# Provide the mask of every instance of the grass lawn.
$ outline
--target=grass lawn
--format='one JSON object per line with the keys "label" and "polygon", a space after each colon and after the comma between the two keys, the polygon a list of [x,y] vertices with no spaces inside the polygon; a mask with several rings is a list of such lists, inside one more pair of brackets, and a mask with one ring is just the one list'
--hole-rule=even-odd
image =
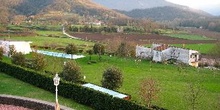
{"label": "grass lawn", "polygon": [[188,104],[184,97],[189,90],[188,85],[192,83],[201,86],[203,93],[201,91],[202,97],[198,100],[202,102],[197,106],[202,110],[210,109],[215,110],[215,106],[217,106],[217,98],[220,94],[220,75],[219,71],[213,71],[205,69],[198,69],[190,67],[180,67],[173,65],[168,65],[162,64],[152,63],[148,61],[143,61],[139,63],[135,63],[134,59],[126,59],[114,57],[105,57],[103,61],[96,64],[88,65],[85,59],[80,59],[76,61],[81,65],[82,71],[86,77],[86,81],[94,83],[100,85],[100,83],[104,69],[112,65],[119,67],[123,72],[124,79],[123,86],[119,90],[119,91],[130,94],[133,100],[142,103],[138,92],[141,80],[145,78],[153,78],[159,82],[161,89],[160,95],[158,101],[154,102],[154,104],[170,109],[177,110],[181,110],[188,109]]}
{"label": "grass lawn", "polygon": [[[102,74],[105,69],[113,65],[121,69],[123,73],[124,80],[123,85],[118,91],[131,95],[132,101],[143,104],[143,101],[141,101],[139,93],[139,87],[142,80],[146,78],[153,78],[158,81],[161,90],[158,99],[153,102],[153,104],[169,109],[174,110],[186,110],[190,109],[189,102],[186,98],[189,94],[190,89],[188,88],[190,84],[196,84],[201,90],[201,96],[198,100],[197,108],[200,110],[217,110],[218,103],[220,100],[218,97],[220,96],[220,74],[219,70],[211,70],[200,68],[196,68],[185,66],[168,65],[164,64],[153,63],[149,61],[143,60],[140,62],[136,62],[131,58],[120,58],[116,57],[102,56],[102,61],[98,61],[98,56],[93,54],[92,59],[97,61],[97,63],[87,64],[89,57],[87,57],[75,60],[81,68],[82,73],[86,76],[86,81],[99,85],[101,85]],[[66,45],[70,42],[81,44],[90,44],[87,42],[64,38],[42,37],[36,36],[38,37],[15,37],[12,39],[32,41],[37,45],[44,45],[44,43],[57,43],[61,45]],[[63,64],[63,62],[69,59],[55,58],[46,56],[47,60],[47,64],[46,70],[53,71],[61,71]],[[185,47],[193,49],[198,50],[202,53],[207,53],[209,49],[213,47],[213,44],[186,44]]]}
{"label": "grass lawn", "polygon": [[177,34],[166,34],[171,37],[186,39],[189,40],[212,40],[212,39],[205,36],[191,34],[185,33],[179,33]]}
{"label": "grass lawn", "polygon": [[[55,94],[49,92],[31,85],[23,82],[14,78],[3,73],[0,73],[0,89],[0,94],[4,94],[13,95],[19,96],[32,98],[46,101],[51,102],[55,102]],[[72,100],[59,96],[59,103],[62,105],[78,110],[92,110],[92,109],[83,105],[77,103]]]}
{"label": "grass lawn", "polygon": [[[139,93],[139,87],[142,80],[146,78],[153,78],[159,83],[160,87],[160,91],[158,99],[153,102],[153,104],[169,109],[176,110],[183,110],[190,109],[189,102],[185,97],[190,96],[189,93],[190,90],[189,87],[190,84],[194,84],[200,88],[201,88],[201,92],[199,93],[201,96],[198,101],[199,104],[196,106],[201,110],[205,110],[209,109],[214,110],[218,110],[217,108],[220,95],[220,74],[219,70],[211,70],[200,68],[196,68],[185,66],[169,65],[163,64],[153,63],[149,61],[143,60],[137,63],[132,59],[120,58],[116,57],[102,56],[102,61],[98,61],[98,56],[94,55],[93,54],[92,59],[97,61],[97,63],[87,64],[89,58],[87,57],[80,59],[75,60],[81,68],[81,71],[86,77],[85,81],[93,83],[101,86],[101,82],[103,71],[107,68],[114,65],[122,70],[124,79],[122,87],[118,91],[131,95],[132,99],[131,100],[143,105],[143,101],[141,101]],[[47,65],[47,70],[54,71],[61,71],[63,62],[69,59],[59,59],[61,58],[56,59],[49,57],[47,57],[50,64],[54,61],[57,65],[55,66],[51,65]]]}
{"label": "grass lawn", "polygon": [[[59,38],[53,37],[48,37],[41,35],[43,36],[39,36],[23,37],[0,37],[0,40],[7,39],[7,40],[24,41],[30,41],[32,42],[31,45],[44,46],[50,46],[63,47],[67,46],[67,45],[72,43],[76,45],[80,49],[84,49],[91,48],[94,44],[95,43],[85,41],[72,39],[64,37]],[[44,34],[51,33],[51,32],[46,31]],[[39,31],[40,34],[44,33],[41,31]]]}
{"label": "grass lawn", "polygon": [[[208,54],[213,47],[214,49],[215,44],[185,44],[184,48],[186,48],[196,50],[203,54]],[[184,46],[181,44],[172,44],[173,46],[182,47]]]}

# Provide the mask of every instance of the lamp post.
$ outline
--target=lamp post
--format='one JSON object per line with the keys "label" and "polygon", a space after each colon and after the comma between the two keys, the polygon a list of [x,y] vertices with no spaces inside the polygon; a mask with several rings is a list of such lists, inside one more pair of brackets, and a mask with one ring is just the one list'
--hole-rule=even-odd
{"label": "lamp post", "polygon": [[60,78],[57,73],[56,75],[53,79],[55,87],[56,85],[56,91],[55,89],[56,93],[56,103],[55,110],[60,110],[58,100],[58,87],[60,79]]}

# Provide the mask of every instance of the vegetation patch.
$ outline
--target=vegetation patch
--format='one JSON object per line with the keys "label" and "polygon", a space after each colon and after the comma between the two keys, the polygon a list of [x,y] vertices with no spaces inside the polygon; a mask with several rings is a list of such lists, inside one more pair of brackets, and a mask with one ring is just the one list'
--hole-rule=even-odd
{"label": "vegetation patch", "polygon": [[182,33],[178,33],[180,34],[167,34],[171,37],[178,38],[190,40],[214,40],[205,36],[198,35],[192,34]]}

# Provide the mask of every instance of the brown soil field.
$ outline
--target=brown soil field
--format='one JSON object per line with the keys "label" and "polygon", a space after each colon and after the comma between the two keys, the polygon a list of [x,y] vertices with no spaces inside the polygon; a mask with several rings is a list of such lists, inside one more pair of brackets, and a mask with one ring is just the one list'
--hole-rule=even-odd
{"label": "brown soil field", "polygon": [[131,42],[133,42],[139,45],[149,44],[156,43],[173,44],[187,44],[204,43],[214,43],[218,41],[214,40],[188,40],[176,38],[171,37],[167,36],[160,35],[154,34],[117,34],[119,33],[108,34],[90,33],[71,33],[72,36],[80,38],[86,40],[96,41],[103,42],[109,40],[118,38],[121,39]]}

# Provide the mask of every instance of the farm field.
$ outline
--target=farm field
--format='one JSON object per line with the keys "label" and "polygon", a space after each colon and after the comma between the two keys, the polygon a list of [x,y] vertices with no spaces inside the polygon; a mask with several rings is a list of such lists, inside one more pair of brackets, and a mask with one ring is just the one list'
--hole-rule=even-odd
{"label": "farm field", "polygon": [[[4,94],[11,95],[19,96],[32,98],[55,103],[55,94],[49,92],[31,85],[23,82],[14,78],[3,73],[0,73],[0,81],[1,85],[0,94]],[[59,96],[59,103],[62,105],[78,110],[92,110],[92,109],[83,105],[81,105],[77,103],[72,100],[65,98]]]}
{"label": "farm field", "polygon": [[[132,99],[131,100],[141,104],[143,104],[140,98],[139,91],[139,86],[142,80],[146,78],[152,78],[158,81],[161,90],[159,96],[158,100],[154,100],[153,104],[169,109],[176,110],[181,110],[190,109],[188,101],[185,97],[189,94],[189,85],[194,84],[201,88],[201,99],[200,97],[197,105],[198,109],[203,110],[211,109],[212,110],[217,110],[220,94],[220,75],[219,70],[211,70],[200,68],[193,68],[193,67],[162,64],[155,63],[145,60],[140,61],[142,62],[135,62],[135,58],[127,58],[111,57],[106,55],[102,56],[102,60],[98,62],[98,56],[93,54],[91,59],[97,61],[97,63],[87,64],[89,60],[88,54],[87,57],[80,59],[75,60],[80,65],[82,73],[86,76],[85,81],[99,85],[101,85],[102,74],[105,69],[113,65],[121,69],[123,73],[124,80],[123,85],[118,91],[131,95]],[[170,42],[170,44],[174,44],[178,46],[182,46],[183,42],[186,42],[184,47],[202,51],[202,53],[206,53],[212,48],[215,41],[205,40],[187,40],[183,39],[173,38],[167,36],[149,35],[147,38],[145,35],[141,37],[129,35],[127,39],[132,41],[136,41],[136,43],[146,45],[148,41],[142,39],[148,39],[154,40],[159,42],[162,41]],[[67,43],[72,42],[78,45],[84,45],[88,44],[91,47],[94,43],[79,40],[75,40],[67,38],[63,38],[36,36],[38,37],[11,37],[11,39],[20,40],[33,41],[33,44],[38,45],[44,45],[44,43],[51,43],[61,45],[63,46],[69,44]],[[55,58],[46,56],[48,64],[46,68],[47,71],[61,71],[63,62],[69,59]],[[99,36],[97,34],[93,34],[77,33],[73,35],[78,37],[78,34],[84,39],[98,41],[103,41],[107,39],[113,39],[108,35]],[[44,34],[43,31],[39,33]]]}
{"label": "farm field", "polygon": [[197,35],[193,34],[195,35],[191,34],[184,33],[180,33],[178,34],[168,34],[168,36],[176,38],[179,38],[189,40],[215,40],[210,38],[209,38],[205,36]]}
{"label": "farm field", "polygon": [[175,44],[191,44],[208,43],[214,43],[217,41],[215,40],[209,40],[205,39],[195,40],[190,40],[179,38],[171,37],[163,35],[151,34],[108,34],[88,33],[72,33],[73,36],[78,37],[82,39],[90,40],[95,41],[107,41],[111,39],[117,38],[117,37],[124,40],[128,41],[133,42],[139,45],[143,45],[155,43]]}

